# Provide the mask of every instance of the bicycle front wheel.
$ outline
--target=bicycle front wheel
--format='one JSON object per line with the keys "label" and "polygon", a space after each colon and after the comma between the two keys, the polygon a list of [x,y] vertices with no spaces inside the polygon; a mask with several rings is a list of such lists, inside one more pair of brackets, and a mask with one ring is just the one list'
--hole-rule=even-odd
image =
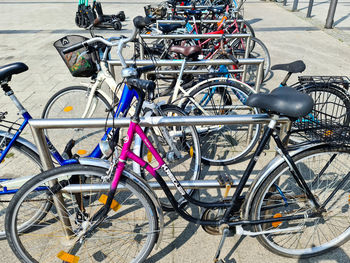
{"label": "bicycle front wheel", "polygon": [[[260,130],[260,125],[239,124],[225,125],[209,125],[197,126],[197,130],[200,137],[202,160],[207,163],[214,165],[228,165],[242,160],[253,148],[259,138]],[[191,93],[189,97],[184,103],[182,107],[187,114],[200,116],[223,115],[242,115],[257,114],[258,110],[245,106],[245,102],[252,91],[238,82],[228,81],[213,81],[200,86]]]}
{"label": "bicycle front wheel", "polygon": [[[61,90],[54,94],[49,100],[45,106],[41,118],[82,118],[88,104],[88,99],[91,91],[86,87],[82,86],[73,86]],[[75,140],[75,145],[72,150],[72,154],[77,154],[81,156],[88,156],[100,141],[104,133],[104,128],[76,128],[72,129],[55,129],[45,130],[46,135],[61,154],[71,139]],[[87,116],[84,118],[106,118],[107,115],[111,107],[107,100],[100,93],[96,92],[93,97]]]}
{"label": "bicycle front wheel", "polygon": [[305,188],[297,184],[285,161],[266,178],[254,199],[251,214],[252,220],[260,220],[291,216],[299,216],[303,219],[297,219],[254,225],[254,231],[272,231],[272,232],[258,236],[258,240],[269,250],[280,255],[290,257],[308,257],[323,253],[344,243],[350,238],[350,207],[349,203],[350,183],[349,177],[350,165],[350,147],[331,146],[323,145],[313,150],[309,150],[298,154],[293,158],[302,176],[318,203],[325,206],[323,211],[316,215],[312,215],[317,210],[307,195]]}
{"label": "bicycle front wheel", "polygon": [[[42,173],[26,183],[18,192],[11,201],[6,218],[6,234],[11,248],[17,257],[23,262],[83,262],[142,262],[152,250],[158,235],[158,222],[154,205],[145,191],[127,177],[122,176],[112,203],[113,208],[109,211],[106,217],[101,220],[97,227],[89,233],[87,232],[93,223],[92,218],[103,205],[105,196],[109,190],[109,184],[106,180],[106,169],[98,167],[78,165],[71,165],[56,168]],[[42,220],[35,222],[34,227],[26,228],[28,217],[32,218],[41,206],[47,202],[53,202],[54,196],[58,198],[59,193],[62,198],[59,202],[63,207],[60,211],[68,222],[64,229],[71,234],[67,236],[63,231],[63,225],[58,216],[57,207],[53,207]]]}

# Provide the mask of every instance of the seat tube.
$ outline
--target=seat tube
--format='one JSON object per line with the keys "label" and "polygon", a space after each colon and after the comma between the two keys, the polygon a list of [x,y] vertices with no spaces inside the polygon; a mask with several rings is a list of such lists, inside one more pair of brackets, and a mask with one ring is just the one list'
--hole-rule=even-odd
{"label": "seat tube", "polygon": [[239,183],[233,196],[231,201],[231,205],[225,212],[225,214],[223,218],[223,221],[227,221],[229,218],[233,210],[239,209],[240,208],[236,206],[236,202],[241,194],[245,185],[249,178],[251,173],[253,170],[259,158],[270,138],[273,132],[277,122],[278,116],[273,116],[272,119],[266,128],[259,144],[244,173]]}

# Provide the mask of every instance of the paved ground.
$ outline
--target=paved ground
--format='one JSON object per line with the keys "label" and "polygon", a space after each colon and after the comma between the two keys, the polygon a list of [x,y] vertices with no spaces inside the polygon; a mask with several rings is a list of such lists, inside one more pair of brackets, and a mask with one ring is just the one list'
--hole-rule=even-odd
{"label": "paved ground", "polygon": [[[74,17],[77,1],[67,0],[54,1],[42,0],[33,1],[27,0],[0,0],[0,65],[17,61],[23,61],[30,67],[29,71],[13,78],[13,88],[21,101],[22,101],[35,118],[39,116],[47,100],[52,94],[62,88],[70,85],[79,84],[79,80],[72,78],[52,44],[57,39],[67,34],[89,34],[85,31],[77,28],[74,24]],[[340,37],[336,37],[349,32],[348,3],[344,2],[339,10],[346,13],[337,13],[336,24],[337,30],[323,30],[322,25],[326,15],[324,7],[320,12],[315,7],[314,11],[315,17],[311,19],[305,19],[302,14],[290,12],[279,4],[268,2],[248,1],[245,6],[245,18],[253,22],[257,36],[264,41],[271,54],[272,64],[289,62],[302,58],[308,66],[305,74],[336,75],[350,75],[350,45]],[[159,250],[154,252],[148,262],[210,262],[216,250],[220,237],[208,235],[199,227],[175,218],[171,214],[167,216],[168,223],[164,239]],[[350,262],[350,243],[325,255],[308,260],[286,259],[273,254],[264,249],[254,238],[242,238],[235,236],[227,240],[222,253],[223,258],[229,262]],[[143,14],[143,6],[154,1],[119,1],[105,0],[103,6],[106,13],[124,10],[128,18],[124,25],[123,34],[127,35],[130,31],[131,25],[130,21],[134,16]],[[0,241],[0,254],[3,262],[16,262],[8,247],[6,241]],[[276,72],[266,84],[264,88],[269,89],[276,87],[283,77],[282,73]],[[238,166],[223,167],[236,178],[245,167],[245,163]],[[0,109],[12,110],[13,106],[9,103],[8,98],[0,97]],[[273,155],[267,154],[257,169],[262,168]],[[207,177],[215,176],[218,172],[211,168]],[[24,136],[30,138],[29,128]],[[115,35],[114,31],[104,34]],[[299,7],[303,8],[302,2]]]}

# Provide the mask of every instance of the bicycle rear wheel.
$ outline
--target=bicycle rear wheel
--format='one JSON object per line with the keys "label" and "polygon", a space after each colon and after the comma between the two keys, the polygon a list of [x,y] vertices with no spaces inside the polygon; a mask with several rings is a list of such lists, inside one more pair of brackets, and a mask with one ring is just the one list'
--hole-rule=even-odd
{"label": "bicycle rear wheel", "polygon": [[[260,131],[260,125],[237,124],[231,125],[214,125],[210,126],[206,125],[201,126],[197,126],[197,130],[200,137],[202,160],[207,163],[214,165],[228,165],[242,160],[254,147],[259,137]],[[258,110],[245,106],[245,101],[252,92],[252,90],[248,89],[245,85],[229,80],[225,81],[213,81],[200,86],[191,92],[190,96],[185,101],[181,106],[187,114],[199,116],[212,115],[242,115],[257,114]]]}
{"label": "bicycle rear wheel", "polygon": [[[15,179],[19,177],[34,175],[40,173],[42,170],[40,159],[37,153],[33,151],[25,145],[19,142],[20,141],[15,141],[12,147],[7,154],[4,160],[0,164],[0,185],[4,186],[8,180]],[[0,196],[0,239],[5,237],[5,216],[7,209],[8,205],[18,188],[20,188],[14,185],[5,189],[1,187]],[[0,153],[4,152],[3,151],[9,143],[10,139],[0,135]]]}
{"label": "bicycle rear wheel", "polygon": [[296,155],[293,159],[316,200],[321,206],[330,197],[330,201],[325,206],[325,211],[316,216],[311,215],[316,211],[306,194],[305,189],[297,184],[286,162],[282,163],[266,178],[255,196],[252,207],[251,216],[252,220],[259,220],[290,216],[302,216],[302,219],[260,224],[253,227],[255,231],[283,230],[285,231],[266,234],[258,236],[259,242],[271,251],[280,255],[290,257],[310,257],[327,251],[341,245],[350,238],[350,207],[349,203],[350,183],[348,179],[350,168],[350,147],[322,145],[312,150],[305,151]]}
{"label": "bicycle rear wheel", "polygon": [[[9,206],[9,210],[6,217],[6,232],[10,247],[18,258],[24,262],[77,262],[78,258],[80,262],[140,262],[146,258],[155,244],[158,234],[158,223],[155,208],[147,193],[131,180],[126,177],[122,176],[112,203],[113,207],[95,230],[86,235],[84,240],[78,237],[94,223],[90,221],[95,213],[103,206],[103,197],[109,190],[109,184],[106,180],[106,169],[98,167],[78,165],[60,167],[44,172],[26,183],[14,197]],[[53,200],[53,196],[58,194],[62,193],[64,208],[61,212],[66,213],[70,226],[66,229],[72,232],[68,239],[64,233],[61,221],[59,221],[55,206],[47,212],[46,217],[39,221],[32,227],[19,235],[19,229],[25,229],[27,217],[33,215],[42,204]],[[72,187],[76,185],[76,190],[61,190],[65,187]],[[106,185],[104,189],[95,189],[102,184]],[[49,186],[50,182],[55,182],[54,186]]]}

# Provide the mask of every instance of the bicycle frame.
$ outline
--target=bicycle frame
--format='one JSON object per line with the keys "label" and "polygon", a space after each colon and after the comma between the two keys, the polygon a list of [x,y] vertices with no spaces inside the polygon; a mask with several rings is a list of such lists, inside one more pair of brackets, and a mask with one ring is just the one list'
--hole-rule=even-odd
{"label": "bicycle frame", "polygon": [[[229,226],[236,226],[244,224],[250,225],[300,219],[320,216],[317,212],[306,215],[298,215],[275,218],[260,220],[230,221],[231,213],[239,211],[241,204],[238,200],[245,197],[241,195],[244,187],[249,178],[260,155],[263,151],[271,136],[274,138],[278,148],[287,160],[293,175],[298,185],[306,190],[306,194],[316,208],[323,207],[317,201],[311,192],[305,181],[301,175],[299,170],[283,145],[278,135],[273,133],[277,121],[273,118],[265,131],[263,136],[238,185],[232,197],[231,202],[227,203],[221,202],[207,203],[196,200],[187,195],[185,190],[173,174],[167,165],[144,133],[142,129],[136,121],[131,121],[117,165],[108,196],[111,202],[116,191],[127,160],[130,159],[146,169],[157,181],[161,187],[174,208],[182,217],[188,221],[202,225],[207,225],[218,226],[225,223]],[[193,217],[184,211],[179,204],[161,176],[156,172],[160,169],[163,169],[181,195],[189,202],[198,206],[206,208],[222,208],[226,209],[224,216],[221,220],[204,220]],[[158,162],[158,166],[154,167],[135,154],[130,149],[136,132],[145,144]],[[282,230],[277,229],[272,231],[279,232]],[[109,207],[109,202],[107,201],[106,206]],[[281,231],[289,231],[289,229]]]}

